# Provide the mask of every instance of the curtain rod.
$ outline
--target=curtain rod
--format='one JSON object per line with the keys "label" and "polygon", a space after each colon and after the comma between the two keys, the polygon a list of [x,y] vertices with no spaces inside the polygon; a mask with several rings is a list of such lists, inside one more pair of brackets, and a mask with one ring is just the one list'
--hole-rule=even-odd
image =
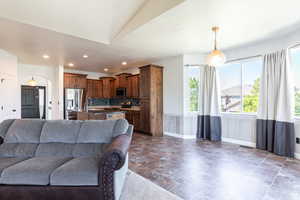
{"label": "curtain rod", "polygon": [[288,49],[290,49],[300,47],[300,43],[297,43],[293,45],[288,47]]}
{"label": "curtain rod", "polygon": [[255,58],[261,57],[263,55],[256,55],[254,56],[250,56],[241,58],[233,59],[226,61],[226,63],[235,62],[242,60],[250,59]]}

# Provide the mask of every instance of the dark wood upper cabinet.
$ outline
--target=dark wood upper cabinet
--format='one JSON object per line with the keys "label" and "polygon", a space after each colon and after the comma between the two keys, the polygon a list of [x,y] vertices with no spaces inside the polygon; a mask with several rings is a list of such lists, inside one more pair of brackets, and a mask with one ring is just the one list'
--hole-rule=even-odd
{"label": "dark wood upper cabinet", "polygon": [[127,97],[132,98],[139,98],[139,74],[135,74],[137,75],[132,75],[127,77]]}
{"label": "dark wood upper cabinet", "polygon": [[101,80],[87,79],[87,98],[102,98],[103,96],[103,84]]}
{"label": "dark wood upper cabinet", "polygon": [[114,87],[114,78],[112,77],[101,77],[100,80],[102,81],[103,89],[102,88],[103,94],[103,98],[111,98],[113,97],[113,93],[112,91]]}
{"label": "dark wood upper cabinet", "polygon": [[163,68],[159,66],[152,65],[148,65],[140,68],[140,130],[147,133],[151,134],[153,136],[163,136]]}
{"label": "dark wood upper cabinet", "polygon": [[110,82],[110,94],[111,98],[117,97],[116,96],[116,89],[115,82],[116,80],[115,79],[111,79]]}
{"label": "dark wood upper cabinet", "polygon": [[123,74],[116,75],[115,87],[118,88],[127,88],[128,84],[127,83],[127,77],[131,75],[132,74],[126,73],[121,73]]}
{"label": "dark wood upper cabinet", "polygon": [[152,75],[151,68],[149,67],[142,67],[144,68],[140,68],[140,89],[139,87],[140,94],[140,98],[148,99],[150,98],[151,88],[151,73]]}
{"label": "dark wood upper cabinet", "polygon": [[87,75],[78,74],[68,73],[64,73],[64,88],[71,88],[82,89],[86,89],[87,85],[87,78],[86,80]]}

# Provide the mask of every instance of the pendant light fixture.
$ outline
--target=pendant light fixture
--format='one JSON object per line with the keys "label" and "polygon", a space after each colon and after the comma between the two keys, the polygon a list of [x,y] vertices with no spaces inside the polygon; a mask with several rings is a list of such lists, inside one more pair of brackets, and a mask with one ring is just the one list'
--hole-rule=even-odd
{"label": "pendant light fixture", "polygon": [[211,28],[214,33],[214,49],[207,57],[207,64],[210,66],[214,66],[216,67],[221,65],[225,63],[226,62],[226,58],[224,54],[219,50],[217,48],[217,32],[219,31],[219,27],[215,27],[217,26]]}
{"label": "pendant light fixture", "polygon": [[35,78],[33,76],[32,79],[27,82],[28,84],[28,85],[32,86],[36,86],[37,85],[37,81],[33,79]]}

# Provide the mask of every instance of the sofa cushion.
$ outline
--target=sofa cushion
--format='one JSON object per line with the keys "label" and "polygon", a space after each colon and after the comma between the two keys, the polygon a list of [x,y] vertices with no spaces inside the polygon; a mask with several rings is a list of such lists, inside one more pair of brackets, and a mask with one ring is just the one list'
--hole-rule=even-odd
{"label": "sofa cushion", "polygon": [[13,157],[15,158],[0,158],[0,174],[1,174],[3,170],[17,163],[25,160],[29,158],[19,158]]}
{"label": "sofa cushion", "polygon": [[7,119],[9,120],[5,120],[0,123],[0,137],[5,138],[7,132],[12,123],[16,120],[12,119]]}
{"label": "sofa cushion", "polygon": [[42,130],[40,141],[42,143],[56,142],[69,143],[75,143],[80,129],[81,123],[81,121],[77,121],[57,120],[49,120],[48,122],[47,120]]}
{"label": "sofa cushion", "polygon": [[19,185],[17,184],[28,185],[48,185],[50,181],[49,177],[54,170],[65,163],[66,162],[70,160],[72,158],[50,157],[35,157],[23,161],[9,167],[3,170],[0,179],[0,183],[3,184],[14,184]]}
{"label": "sofa cushion", "polygon": [[2,143],[4,144],[0,145],[0,157],[33,157],[35,154],[38,144],[28,143]]}
{"label": "sofa cushion", "polygon": [[125,134],[128,128],[128,124],[127,120],[123,119],[118,119],[120,120],[94,120],[84,121],[81,126],[78,138],[77,143],[110,143],[113,137],[114,137],[121,134]]}
{"label": "sofa cushion", "polygon": [[90,143],[78,143],[80,144],[75,144],[73,151],[73,157],[91,157],[91,156],[95,157],[95,156],[99,157],[103,154],[105,150],[108,145],[108,144]]}
{"label": "sofa cushion", "polygon": [[73,148],[75,144],[61,143],[43,143],[39,144],[35,154],[35,156],[51,156],[68,157],[72,157]]}
{"label": "sofa cushion", "polygon": [[4,140],[5,143],[39,143],[40,141],[40,137],[42,128],[45,122],[44,120],[34,120],[30,119],[32,120],[15,120],[12,124],[8,130]]}
{"label": "sofa cushion", "polygon": [[98,185],[98,173],[99,169],[98,168],[100,159],[95,157],[83,157],[81,158],[75,158],[67,162],[53,171],[50,178],[50,184],[53,185],[78,186],[79,185]]}

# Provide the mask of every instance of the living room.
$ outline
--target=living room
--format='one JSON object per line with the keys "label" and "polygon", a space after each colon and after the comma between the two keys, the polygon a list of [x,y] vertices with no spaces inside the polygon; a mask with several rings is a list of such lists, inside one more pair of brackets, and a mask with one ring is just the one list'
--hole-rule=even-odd
{"label": "living room", "polygon": [[299,2],[295,0],[286,1],[190,0],[148,0],[112,1],[94,0],[88,2],[49,0],[34,2],[9,0],[0,2],[0,144],[0,199],[130,199],[178,199],[221,200],[228,199],[287,200],[300,199],[300,45]]}

